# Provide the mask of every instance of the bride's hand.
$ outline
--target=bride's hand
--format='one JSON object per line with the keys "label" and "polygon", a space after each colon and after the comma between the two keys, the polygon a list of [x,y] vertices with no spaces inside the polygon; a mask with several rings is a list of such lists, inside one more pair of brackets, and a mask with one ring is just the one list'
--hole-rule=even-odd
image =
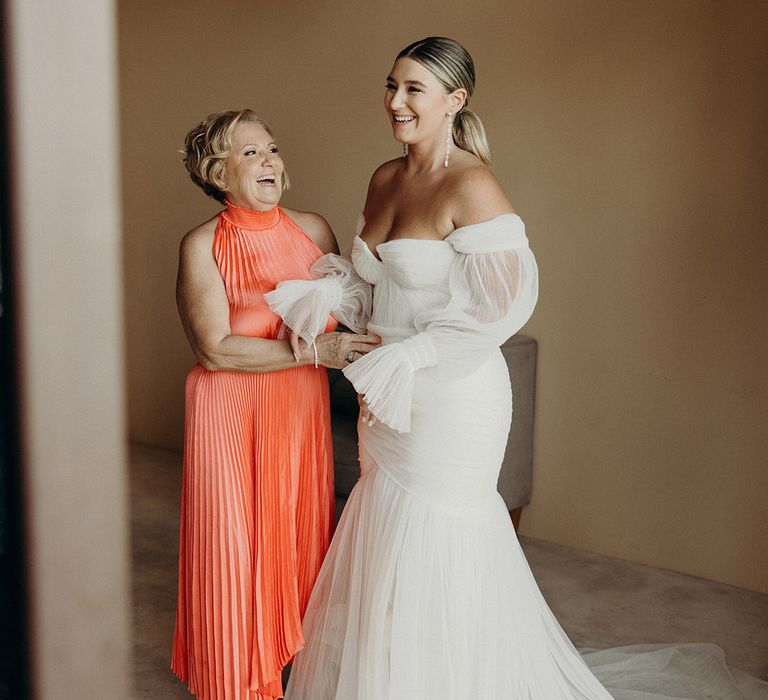
{"label": "bride's hand", "polygon": [[357,397],[360,409],[360,415],[364,423],[369,427],[373,426],[377,420],[375,416],[371,412],[364,399],[362,395],[358,394]]}
{"label": "bride's hand", "polygon": [[335,332],[329,332],[317,337],[316,342],[319,363],[327,367],[342,369],[369,352],[378,348],[381,342],[381,338],[372,334],[362,334]]}

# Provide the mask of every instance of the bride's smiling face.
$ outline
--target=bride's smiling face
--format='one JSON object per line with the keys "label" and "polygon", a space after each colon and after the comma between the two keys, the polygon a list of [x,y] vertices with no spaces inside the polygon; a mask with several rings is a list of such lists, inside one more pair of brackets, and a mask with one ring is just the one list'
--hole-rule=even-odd
{"label": "bride's smiling face", "polygon": [[438,78],[420,63],[405,56],[396,61],[387,79],[384,104],[392,126],[394,137],[399,141],[405,143],[415,143],[434,136],[444,128],[449,112],[454,112],[463,99],[456,100],[456,93],[448,93]]}

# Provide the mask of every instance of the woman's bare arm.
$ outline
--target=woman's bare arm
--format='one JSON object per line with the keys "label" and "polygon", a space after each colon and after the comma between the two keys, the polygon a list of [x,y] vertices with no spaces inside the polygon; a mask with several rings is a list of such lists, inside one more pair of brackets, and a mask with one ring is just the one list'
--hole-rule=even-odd
{"label": "woman's bare arm", "polygon": [[[177,283],[177,304],[185,332],[198,362],[208,370],[229,370],[253,372],[269,372],[297,366],[297,362],[288,346],[287,341],[232,335],[229,323],[229,306],[224,284],[212,253],[212,244],[217,222],[216,217],[186,234],[181,242]],[[304,352],[299,364],[310,363],[309,353]]]}
{"label": "woman's bare arm", "polygon": [[[298,363],[287,341],[232,335],[229,321],[229,305],[223,280],[213,257],[212,244],[218,219],[213,219],[184,235],[181,243],[177,284],[177,305],[185,332],[198,362],[208,370],[229,370],[251,372],[269,372],[314,363],[314,351],[301,340],[299,345]],[[327,333],[317,338],[318,361],[325,366],[340,368],[347,364],[346,358],[350,350],[365,354],[380,342],[375,336],[340,333]]]}

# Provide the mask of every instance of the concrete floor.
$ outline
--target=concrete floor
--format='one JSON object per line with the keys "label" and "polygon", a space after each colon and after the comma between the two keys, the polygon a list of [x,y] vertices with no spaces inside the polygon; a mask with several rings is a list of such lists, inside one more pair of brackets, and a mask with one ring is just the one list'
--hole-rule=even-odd
{"label": "concrete floor", "polygon": [[[708,641],[722,646],[731,665],[768,680],[768,595],[523,537],[521,543],[545,597],[576,646],[600,648],[627,644]],[[134,444],[131,449],[131,489],[133,594],[134,697],[161,700],[192,697],[175,678],[169,668],[176,593],[181,458],[180,454]]]}

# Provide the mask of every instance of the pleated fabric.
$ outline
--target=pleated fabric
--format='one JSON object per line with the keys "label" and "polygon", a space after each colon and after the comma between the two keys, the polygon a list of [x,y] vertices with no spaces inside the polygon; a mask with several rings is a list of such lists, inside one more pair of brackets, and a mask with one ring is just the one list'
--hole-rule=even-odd
{"label": "pleated fabric", "polygon": [[[193,694],[204,700],[263,700],[282,697],[281,670],[304,644],[300,621],[330,541],[333,519],[333,469],[327,373],[309,365],[271,373],[209,371],[197,364],[187,377],[184,461],[181,514],[178,601],[171,667]],[[220,216],[212,250],[228,293],[232,334],[276,339],[282,323],[264,302],[264,295],[284,279],[309,279],[310,268],[323,254],[310,239],[278,206],[267,212],[255,212],[229,204]],[[332,330],[337,323],[330,318],[325,329]]]}

